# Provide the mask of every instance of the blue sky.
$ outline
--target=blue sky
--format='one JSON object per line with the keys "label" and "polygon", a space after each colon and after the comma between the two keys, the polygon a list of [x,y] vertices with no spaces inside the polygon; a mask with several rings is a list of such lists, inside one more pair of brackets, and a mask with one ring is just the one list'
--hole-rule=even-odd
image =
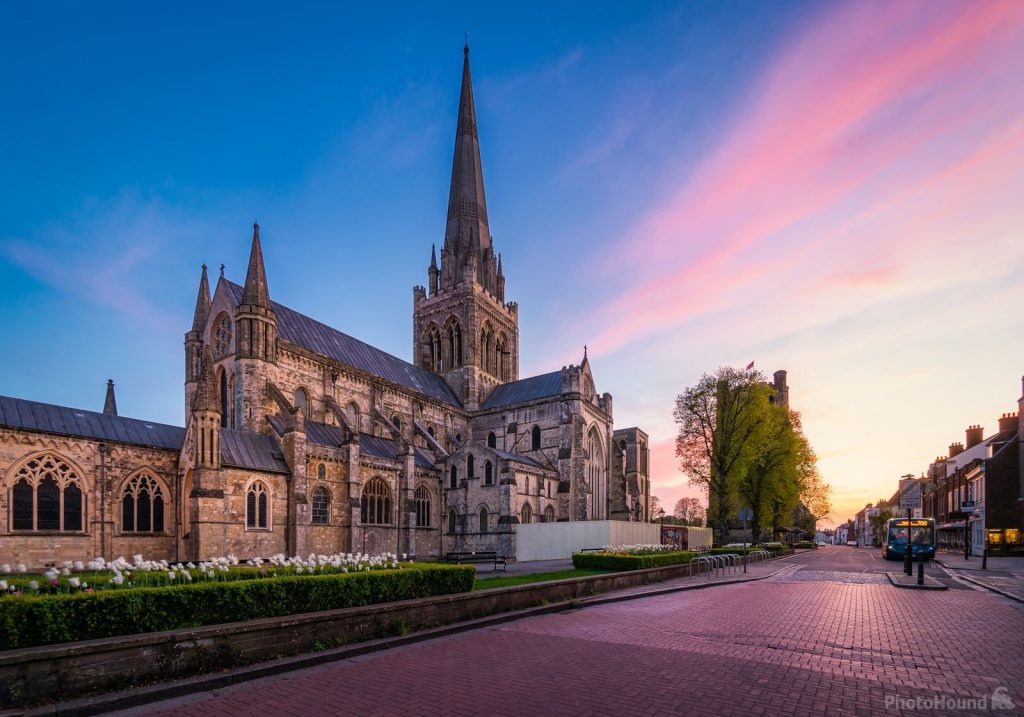
{"label": "blue sky", "polygon": [[[1005,49],[1000,74],[962,32],[943,45],[949,27],[974,27],[965,2],[894,13],[884,4],[861,3],[862,16],[844,17],[855,6],[794,3],[628,3],[527,4],[510,10],[452,3],[394,5],[378,9],[335,4],[84,4],[19,2],[0,5],[0,97],[0,282],[7,325],[0,393],[99,410],[107,377],[116,379],[121,413],[177,424],[182,422],[182,335],[189,325],[201,262],[241,282],[254,218],[260,221],[272,297],[406,359],[411,355],[411,286],[424,283],[431,244],[443,238],[464,32],[469,32],[491,228],[508,277],[507,297],[520,303],[523,376],[578,361],[587,342],[600,390],[615,394],[617,425],[640,424],[660,443],[655,484],[667,503],[688,491],[671,458],[673,396],[721,363],[790,369],[793,401],[823,459],[823,473],[853,505],[890,494],[888,483],[936,455],[970,423],[993,424],[998,412],[1015,409],[1021,339],[997,337],[984,357],[950,347],[899,402],[942,417],[903,452],[849,458],[876,427],[878,412],[859,391],[834,387],[884,372],[883,390],[896,401],[907,382],[893,377],[913,354],[905,340],[927,349],[936,317],[982,312],[995,331],[999,309],[1015,293],[1022,260],[1011,199],[1019,195],[1022,174],[994,160],[973,171],[1004,177],[1001,193],[956,197],[963,212],[945,220],[940,245],[963,251],[970,241],[1003,261],[977,258],[978,280],[941,272],[930,288],[916,281],[935,261],[921,241],[872,244],[867,238],[893,235],[934,213],[933,182],[953,171],[969,187],[969,160],[1012,130],[1021,94],[1006,91],[1021,55]],[[1020,40],[1019,16],[1008,10],[995,26],[977,20],[979,34],[1007,28],[987,45],[994,54]],[[865,83],[843,83],[861,46],[907,74],[867,69]],[[940,122],[945,105],[969,98],[994,108],[950,128]],[[943,407],[926,403],[939,386],[964,385],[981,372],[987,379]],[[905,157],[901,126],[935,138]],[[814,134],[856,114],[856,131]],[[892,186],[922,191],[891,208]],[[766,148],[801,158],[797,173]],[[834,38],[849,27],[860,45],[844,46]],[[863,488],[864,465],[871,465],[879,487]],[[919,55],[898,56],[896,46],[921,48]],[[1002,157],[1019,158],[1016,143]]]}

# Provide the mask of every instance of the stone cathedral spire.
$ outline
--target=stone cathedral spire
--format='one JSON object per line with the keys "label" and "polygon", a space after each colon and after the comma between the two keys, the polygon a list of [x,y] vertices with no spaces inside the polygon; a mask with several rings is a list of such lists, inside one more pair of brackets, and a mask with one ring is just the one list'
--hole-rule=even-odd
{"label": "stone cathedral spire", "polygon": [[488,221],[478,132],[469,61],[469,45],[464,48],[464,59],[445,235],[442,253],[442,265],[441,282],[444,288],[470,278],[492,291],[496,288],[491,280],[493,257]]}
{"label": "stone cathedral spire", "polygon": [[439,254],[432,246],[426,286],[413,287],[413,353],[415,365],[443,376],[468,410],[476,410],[495,385],[517,380],[519,360],[518,305],[505,300],[505,279],[489,230],[483,179],[480,147],[467,44],[464,54],[445,236]]}

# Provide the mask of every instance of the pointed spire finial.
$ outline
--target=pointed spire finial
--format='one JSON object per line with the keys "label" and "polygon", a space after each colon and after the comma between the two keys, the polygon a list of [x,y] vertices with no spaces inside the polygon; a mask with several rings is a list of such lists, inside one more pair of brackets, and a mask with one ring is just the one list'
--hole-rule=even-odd
{"label": "pointed spire finial", "polygon": [[584,360],[587,360],[588,350],[588,348],[586,344],[585,343],[584,350]]}
{"label": "pointed spire finial", "polygon": [[210,311],[211,301],[206,265],[205,262],[202,266],[200,283],[197,296],[192,329],[193,332],[200,332],[204,329]]}
{"label": "pointed spire finial", "polygon": [[114,383],[112,379],[108,379],[107,384],[105,401],[103,410],[103,414],[117,416],[117,412],[116,401],[114,389]]}
{"label": "pointed spire finial", "polygon": [[219,267],[221,277],[224,277],[225,267],[224,263],[221,263]]}
{"label": "pointed spire finial", "polygon": [[241,304],[257,306],[269,309],[270,305],[269,293],[260,239],[258,223],[254,222],[253,227],[253,233],[251,249]]}
{"label": "pointed spire finial", "polygon": [[468,57],[469,51],[468,36],[469,34],[467,30],[464,34],[465,34],[464,54]]}
{"label": "pointed spire finial", "polygon": [[432,243],[431,261],[430,265],[430,269],[437,270],[436,253],[436,245]]}

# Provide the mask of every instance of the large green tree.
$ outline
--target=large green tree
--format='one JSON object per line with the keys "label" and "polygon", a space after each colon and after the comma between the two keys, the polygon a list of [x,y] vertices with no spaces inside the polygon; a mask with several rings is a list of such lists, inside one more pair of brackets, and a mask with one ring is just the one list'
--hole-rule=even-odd
{"label": "large green tree", "polygon": [[691,484],[704,488],[708,495],[708,526],[713,527],[720,542],[727,542],[730,519],[737,508],[738,486],[761,447],[761,435],[768,426],[771,389],[758,371],[723,367],[712,373],[703,375],[696,385],[688,388],[677,397],[673,416],[677,424],[676,454],[680,461],[680,468],[688,477]]}

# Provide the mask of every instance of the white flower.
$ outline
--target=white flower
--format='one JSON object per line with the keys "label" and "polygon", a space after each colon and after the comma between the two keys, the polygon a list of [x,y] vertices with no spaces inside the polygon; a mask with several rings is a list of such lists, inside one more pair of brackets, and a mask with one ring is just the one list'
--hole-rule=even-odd
{"label": "white flower", "polygon": [[83,571],[85,567],[83,562],[81,561],[75,561],[73,566],[75,571]]}
{"label": "white flower", "polygon": [[168,570],[168,572],[167,572],[169,580],[174,581],[176,578],[176,574],[174,570]]}
{"label": "white flower", "polygon": [[33,580],[28,583],[28,588],[33,591],[37,591],[39,588],[39,584],[37,581]]}
{"label": "white flower", "polygon": [[0,580],[0,591],[5,591],[8,589],[8,585],[6,581],[7,580]]}
{"label": "white flower", "polygon": [[111,582],[116,586],[122,585],[124,581],[124,577],[120,572],[116,572],[112,578],[111,577]]}
{"label": "white flower", "polygon": [[66,569],[69,569],[73,567],[73,562],[71,561],[64,561],[62,566]]}
{"label": "white flower", "polygon": [[16,567],[16,572],[20,574],[24,574],[27,573],[27,568],[23,563],[19,563]]}
{"label": "white flower", "polygon": [[8,573],[12,572],[11,569],[11,565],[6,563],[1,565],[0,566],[0,573]]}
{"label": "white flower", "polygon": [[189,571],[184,571],[182,574],[186,581],[187,582],[192,582],[193,579],[191,573],[187,572]]}
{"label": "white flower", "polygon": [[402,556],[402,560],[407,560],[408,556],[407,553],[403,553]]}
{"label": "white flower", "polygon": [[72,588],[76,588],[80,587],[80,579],[76,577],[71,577],[68,582]]}

